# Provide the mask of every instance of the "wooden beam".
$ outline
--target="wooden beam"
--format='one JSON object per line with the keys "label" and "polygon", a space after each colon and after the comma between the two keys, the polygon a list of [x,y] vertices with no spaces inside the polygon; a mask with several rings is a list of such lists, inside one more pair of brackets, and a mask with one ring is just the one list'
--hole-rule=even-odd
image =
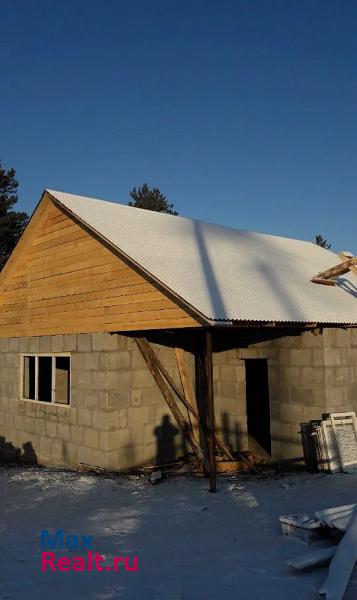
{"label": "wooden beam", "polygon": [[[352,258],[353,258],[353,254],[350,252],[340,252],[339,255],[342,261],[346,261]],[[353,266],[351,267],[350,268],[351,272],[357,275],[357,266]]]}
{"label": "wooden beam", "polygon": [[190,405],[186,399],[185,396],[179,388],[167,370],[164,366],[146,338],[141,338],[142,343],[146,350],[150,355],[153,361],[155,362],[172,389],[188,410],[192,413],[194,417],[198,419],[199,417],[198,413],[193,406]]}
{"label": "wooden beam", "polygon": [[[189,373],[187,357],[185,351],[180,348],[175,348],[175,355],[184,394],[187,404],[190,408],[188,412],[193,432],[196,441],[199,443],[199,416],[197,410],[197,405],[195,393]],[[190,411],[194,417],[190,418]]]}
{"label": "wooden beam", "polygon": [[214,493],[216,490],[216,470],[215,447],[215,420],[214,403],[213,380],[212,348],[212,331],[204,331],[204,342],[203,344],[205,381],[206,389],[205,388],[207,406],[208,428],[208,445],[209,463],[210,485],[210,491]]}
{"label": "wooden beam", "polygon": [[[334,278],[347,273],[354,267],[357,265],[357,257],[352,257],[333,267],[317,274],[314,278],[316,283],[316,279],[321,280],[326,280]],[[319,280],[318,283],[322,283]]]}
{"label": "wooden beam", "polygon": [[311,279],[311,282],[324,285],[331,286],[335,286],[336,282],[335,280],[331,279],[324,279],[319,277],[315,277]]}
{"label": "wooden beam", "polygon": [[162,374],[152,355],[150,344],[145,338],[136,338],[135,340],[139,350],[143,357],[166,402],[183,434],[187,442],[192,449],[195,455],[205,464],[205,458],[201,448],[194,439],[189,425],[180,410],[173,396],[171,391]]}

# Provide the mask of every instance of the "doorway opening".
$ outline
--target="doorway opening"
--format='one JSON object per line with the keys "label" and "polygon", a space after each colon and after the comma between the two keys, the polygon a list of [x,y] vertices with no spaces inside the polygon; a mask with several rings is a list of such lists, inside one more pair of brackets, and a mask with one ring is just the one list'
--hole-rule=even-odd
{"label": "doorway opening", "polygon": [[246,402],[247,414],[248,444],[249,450],[262,455],[266,454],[271,455],[270,409],[269,398],[268,365],[267,359],[245,359],[246,375]]}

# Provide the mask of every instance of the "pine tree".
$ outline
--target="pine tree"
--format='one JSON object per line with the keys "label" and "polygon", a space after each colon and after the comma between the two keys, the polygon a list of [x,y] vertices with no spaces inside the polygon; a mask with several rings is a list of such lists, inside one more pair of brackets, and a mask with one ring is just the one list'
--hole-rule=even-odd
{"label": "pine tree", "polygon": [[315,243],[319,246],[326,249],[330,249],[331,248],[331,244],[328,243],[326,239],[324,239],[322,235],[319,234],[315,236]]}
{"label": "pine tree", "polygon": [[18,202],[18,183],[15,177],[16,173],[14,169],[4,170],[0,161],[0,271],[4,265],[22,233],[28,221],[28,216],[26,213],[13,210],[14,205]]}
{"label": "pine tree", "polygon": [[165,196],[161,193],[159,189],[154,187],[150,189],[147,183],[142,184],[137,190],[135,186],[129,194],[133,201],[129,201],[128,205],[153,211],[175,215],[179,214],[174,209],[173,204],[169,204]]}

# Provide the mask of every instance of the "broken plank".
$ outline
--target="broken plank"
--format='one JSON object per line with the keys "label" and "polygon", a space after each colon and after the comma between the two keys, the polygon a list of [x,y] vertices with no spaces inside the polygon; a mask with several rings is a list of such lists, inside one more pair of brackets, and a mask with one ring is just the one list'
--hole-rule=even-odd
{"label": "broken plank", "polygon": [[319,284],[331,286],[335,286],[336,282],[335,280],[331,279],[326,279],[319,277],[313,277],[311,280],[311,282]]}
{"label": "broken plank", "polygon": [[288,560],[287,562],[287,566],[297,571],[308,571],[313,569],[318,568],[324,567],[329,565],[336,551],[336,546],[332,546],[330,547],[318,549],[312,552],[307,553],[296,558]]}
{"label": "broken plank", "polygon": [[325,600],[342,600],[348,585],[357,557],[357,510],[354,509],[348,528],[345,534],[339,544],[330,565],[328,575],[324,583],[319,590],[320,595],[325,595]]}
{"label": "broken plank", "polygon": [[336,529],[342,532],[346,531],[354,509],[356,505],[354,503],[349,505],[343,505],[338,507],[334,507],[320,511],[316,511],[315,515],[321,522],[325,526]]}
{"label": "broken plank", "polygon": [[349,272],[351,268],[357,265],[357,257],[354,256],[331,268],[317,274],[315,278],[321,279],[325,279],[325,280],[340,276],[345,274]]}

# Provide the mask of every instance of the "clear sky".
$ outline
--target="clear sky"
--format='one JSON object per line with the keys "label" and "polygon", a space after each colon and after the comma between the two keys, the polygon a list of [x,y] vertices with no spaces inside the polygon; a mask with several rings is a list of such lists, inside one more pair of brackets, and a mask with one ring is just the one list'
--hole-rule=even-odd
{"label": "clear sky", "polygon": [[145,182],[159,187],[182,215],[239,228],[313,240],[316,233],[322,233],[336,249],[357,251],[356,237],[357,157],[357,2],[353,0],[215,0],[0,0],[0,157],[4,167],[15,167],[20,184],[20,207],[31,212],[45,187],[127,203],[131,188]]}

